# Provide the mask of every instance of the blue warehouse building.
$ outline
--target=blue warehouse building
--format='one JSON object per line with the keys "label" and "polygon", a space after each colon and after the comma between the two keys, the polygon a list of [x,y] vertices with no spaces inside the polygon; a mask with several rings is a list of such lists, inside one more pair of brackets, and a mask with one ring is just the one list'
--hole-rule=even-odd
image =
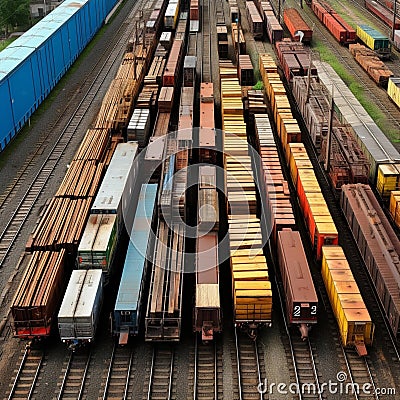
{"label": "blue warehouse building", "polygon": [[0,102],[1,106],[0,129],[0,152],[4,149],[11,139],[15,136],[69,68],[102,25],[106,17],[118,0],[65,0],[62,4],[49,14],[0,53]]}

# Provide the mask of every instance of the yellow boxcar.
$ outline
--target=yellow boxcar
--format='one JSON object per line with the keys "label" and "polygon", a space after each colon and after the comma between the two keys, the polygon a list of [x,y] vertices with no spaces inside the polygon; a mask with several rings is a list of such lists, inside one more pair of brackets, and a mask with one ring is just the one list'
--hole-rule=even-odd
{"label": "yellow boxcar", "polygon": [[381,195],[383,197],[389,197],[392,190],[396,190],[400,188],[400,164],[383,164],[378,166],[377,186],[377,190]]}
{"label": "yellow boxcar", "polygon": [[322,267],[321,272],[331,305],[338,324],[343,346],[355,346],[357,351],[361,355],[367,355],[366,346],[372,344],[374,333],[374,327],[367,309],[364,303],[346,258],[340,246],[322,246]]}
{"label": "yellow boxcar", "polygon": [[400,78],[398,77],[390,77],[389,79],[387,92],[389,96],[398,107],[400,108]]}
{"label": "yellow boxcar", "polygon": [[400,191],[392,191],[391,194],[389,206],[389,210],[392,217],[396,225],[400,228]]}

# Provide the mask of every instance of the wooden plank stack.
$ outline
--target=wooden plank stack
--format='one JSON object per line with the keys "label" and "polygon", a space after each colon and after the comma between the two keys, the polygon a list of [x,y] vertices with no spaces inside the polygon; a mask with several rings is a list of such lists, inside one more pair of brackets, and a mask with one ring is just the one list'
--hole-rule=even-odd
{"label": "wooden plank stack", "polygon": [[369,75],[379,86],[387,87],[389,78],[393,76],[393,72],[387,67],[385,63],[378,58],[373,50],[369,49],[363,45],[356,43],[354,44],[350,44],[349,47],[350,52],[361,66]]}
{"label": "wooden plank stack", "polygon": [[263,243],[260,222],[257,213],[256,191],[253,176],[251,159],[248,153],[246,126],[243,117],[243,111],[241,95],[241,89],[237,77],[231,77],[236,68],[225,63],[220,69],[221,83],[221,104],[223,128],[225,132],[224,148],[225,156],[226,182],[228,203],[228,215],[232,279],[234,303],[234,317],[237,324],[255,323],[260,324],[270,323],[272,310],[272,299],[271,284],[268,278],[268,269],[263,252]]}
{"label": "wooden plank stack", "polygon": [[93,160],[97,161],[103,159],[105,151],[108,146],[110,139],[109,130],[102,128],[96,129],[89,129],[86,133],[85,137],[82,141],[78,150],[75,154],[73,159],[74,161],[81,160]]}
{"label": "wooden plank stack", "polygon": [[[11,313],[13,317],[15,334],[21,337],[32,335],[44,336],[49,335],[52,323],[52,319],[57,309],[63,293],[60,289],[63,285],[67,274],[65,266],[66,251],[63,249],[58,252],[46,251],[38,251],[28,256],[27,265],[23,276],[11,305]],[[42,286],[42,282],[46,282],[46,285]]]}

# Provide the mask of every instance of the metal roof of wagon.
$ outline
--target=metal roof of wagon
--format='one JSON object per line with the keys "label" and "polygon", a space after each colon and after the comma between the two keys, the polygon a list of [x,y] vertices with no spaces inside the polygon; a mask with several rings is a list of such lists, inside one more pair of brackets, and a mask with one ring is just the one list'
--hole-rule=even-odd
{"label": "metal roof of wagon", "polygon": [[40,21],[0,52],[0,82],[14,70],[52,35],[73,15],[85,4],[86,4],[88,0],[66,0],[46,16]]}
{"label": "metal roof of wagon", "polygon": [[324,62],[318,61],[312,61],[318,70],[318,75],[325,86],[330,90],[334,84],[334,102],[339,111],[347,122],[351,123],[352,127],[356,134],[364,144],[369,152],[377,162],[400,161],[400,154],[382,131],[376,124],[367,112],[361,105],[349,89],[336,73],[330,65]]}
{"label": "metal roof of wagon", "polygon": [[138,147],[138,142],[127,142],[118,144],[98,192],[91,209],[95,213],[115,213],[119,205],[131,170],[133,166],[134,159],[137,153]]}
{"label": "metal roof of wagon", "polygon": [[151,223],[157,192],[157,184],[146,184],[142,186],[139,198],[134,222],[130,236],[129,244],[126,256],[115,307],[115,311],[122,310],[136,310],[140,294],[140,289],[142,281],[143,268],[146,256],[146,253],[150,235]]}

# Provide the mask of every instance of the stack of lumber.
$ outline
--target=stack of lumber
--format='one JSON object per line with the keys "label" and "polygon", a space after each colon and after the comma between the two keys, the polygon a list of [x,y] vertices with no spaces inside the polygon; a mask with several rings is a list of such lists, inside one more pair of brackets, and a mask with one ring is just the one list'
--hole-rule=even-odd
{"label": "stack of lumber", "polygon": [[382,86],[387,87],[389,78],[393,76],[393,72],[388,68],[384,62],[379,59],[374,51],[360,44],[356,43],[356,44],[349,44],[349,50],[356,60],[361,66],[370,76],[378,85]]}
{"label": "stack of lumber", "polygon": [[162,81],[162,77],[164,70],[166,62],[165,56],[157,55],[154,58],[152,63],[147,74],[144,79],[144,83],[145,85],[150,84],[156,84],[161,85]]}
{"label": "stack of lumber", "polygon": [[[183,268],[184,240],[184,236],[179,233],[182,233],[183,226],[176,226],[170,230],[167,223],[160,221],[156,244],[156,257],[154,265],[154,282],[152,290],[152,298],[150,310],[151,314],[163,314],[173,316],[180,312],[180,290]],[[169,235],[171,235],[171,240],[168,245]],[[165,281],[170,282],[170,285],[165,285]]]}
{"label": "stack of lumber", "polygon": [[11,306],[11,311],[14,321],[15,334],[49,334],[52,323],[51,319],[55,314],[63,294],[62,290],[60,290],[66,277],[65,258],[66,252],[64,249],[58,252],[48,251],[38,251],[28,256],[28,263],[23,277],[17,290]]}
{"label": "stack of lumber", "polygon": [[229,69],[235,70],[233,65],[229,68],[226,63],[220,68],[221,84],[221,104],[223,128],[225,132],[224,144],[227,194],[228,202],[228,216],[232,278],[234,305],[235,322],[239,324],[248,322],[267,323],[271,321],[272,303],[271,284],[268,277],[268,269],[262,252],[263,244],[261,227],[257,212],[256,188],[254,182],[251,159],[248,153],[246,126],[243,117],[243,109],[241,97],[241,88],[236,77],[232,78]]}
{"label": "stack of lumber", "polygon": [[167,87],[163,86],[160,91],[158,99],[158,108],[160,112],[170,112],[172,108],[174,96],[174,87]]}
{"label": "stack of lumber", "polygon": [[145,84],[141,92],[140,93],[136,102],[136,108],[140,108],[149,109],[153,111],[156,109],[157,100],[157,96],[159,87],[157,84]]}
{"label": "stack of lumber", "polygon": [[92,199],[52,198],[43,216],[35,228],[26,245],[26,251],[45,250],[57,250],[65,248],[72,252],[76,250],[84,228],[91,205]]}
{"label": "stack of lumber", "polygon": [[100,163],[96,165],[95,161],[78,160],[76,161],[72,161],[64,178],[55,196],[56,197],[81,198],[94,197],[100,184],[103,174],[104,168],[104,164]]}
{"label": "stack of lumber", "polygon": [[77,151],[74,156],[74,161],[79,160],[93,160],[97,161],[103,159],[106,149],[109,143],[110,137],[108,129],[98,128],[100,129],[89,129],[86,134]]}

